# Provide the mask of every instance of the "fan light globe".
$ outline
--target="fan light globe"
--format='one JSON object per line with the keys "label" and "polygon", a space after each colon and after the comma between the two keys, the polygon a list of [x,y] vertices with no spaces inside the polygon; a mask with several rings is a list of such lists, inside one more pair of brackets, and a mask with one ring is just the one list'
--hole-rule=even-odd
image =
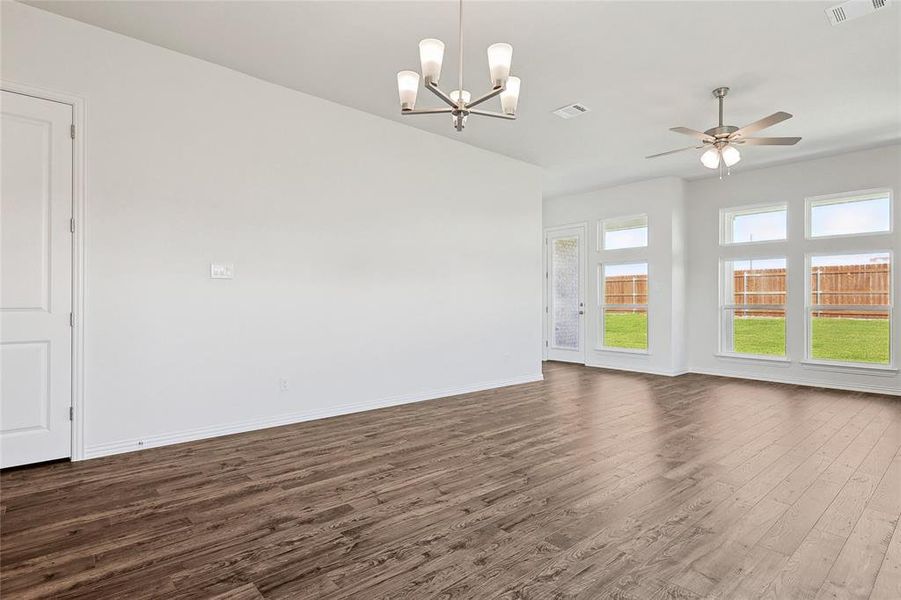
{"label": "fan light globe", "polygon": [[720,154],[718,149],[711,147],[703,153],[700,160],[702,164],[706,167],[710,169],[715,169],[719,167],[720,159]]}
{"label": "fan light globe", "polygon": [[741,156],[738,149],[731,145],[726,145],[728,146],[723,147],[721,151],[722,159],[726,166],[730,167],[737,163],[741,160]]}
{"label": "fan light globe", "polygon": [[444,43],[440,40],[428,38],[419,42],[421,68],[422,76],[426,83],[438,84],[440,77],[445,47]]}
{"label": "fan light globe", "polygon": [[415,71],[400,71],[397,76],[399,98],[402,110],[414,110],[418,89],[420,76]]}

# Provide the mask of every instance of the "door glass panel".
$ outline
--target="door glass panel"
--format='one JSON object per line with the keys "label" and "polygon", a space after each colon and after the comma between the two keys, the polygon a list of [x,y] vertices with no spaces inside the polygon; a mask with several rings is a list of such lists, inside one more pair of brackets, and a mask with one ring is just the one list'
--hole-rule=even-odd
{"label": "door glass panel", "polygon": [[579,241],[577,237],[554,239],[552,243],[552,274],[553,338],[553,345],[558,348],[578,350],[580,345],[579,288]]}

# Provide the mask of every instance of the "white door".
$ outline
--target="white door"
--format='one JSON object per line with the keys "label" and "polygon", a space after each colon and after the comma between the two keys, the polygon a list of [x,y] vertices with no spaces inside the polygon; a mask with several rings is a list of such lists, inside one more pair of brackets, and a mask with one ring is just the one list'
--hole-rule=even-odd
{"label": "white door", "polygon": [[546,355],[549,360],[584,363],[584,310],[585,232],[583,226],[563,229],[553,229],[546,232],[546,278],[547,284],[546,299]]}
{"label": "white door", "polygon": [[70,230],[72,211],[72,106],[14,93],[2,91],[0,124],[2,176],[0,187],[0,466],[7,467],[71,456],[71,378],[72,236]]}

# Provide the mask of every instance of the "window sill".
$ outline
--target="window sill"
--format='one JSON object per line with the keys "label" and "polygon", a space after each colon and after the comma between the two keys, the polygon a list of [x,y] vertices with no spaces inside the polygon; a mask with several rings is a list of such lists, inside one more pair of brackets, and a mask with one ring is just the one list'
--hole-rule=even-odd
{"label": "window sill", "polygon": [[858,373],[878,375],[893,375],[898,373],[899,369],[890,365],[886,365],[859,363],[851,363],[809,360],[799,361],[803,367],[820,370],[850,373]]}
{"label": "window sill", "polygon": [[715,353],[714,357],[725,359],[742,361],[761,362],[768,362],[788,366],[792,360],[787,357],[770,356],[766,355],[722,353]]}
{"label": "window sill", "polygon": [[630,349],[626,348],[604,347],[594,347],[595,351],[602,352],[618,353],[634,355],[642,355],[646,356],[651,354],[647,349]]}
{"label": "window sill", "polygon": [[782,239],[751,241],[734,242],[720,241],[720,247],[727,248],[734,247],[762,246],[776,244],[785,244],[789,241],[785,238]]}

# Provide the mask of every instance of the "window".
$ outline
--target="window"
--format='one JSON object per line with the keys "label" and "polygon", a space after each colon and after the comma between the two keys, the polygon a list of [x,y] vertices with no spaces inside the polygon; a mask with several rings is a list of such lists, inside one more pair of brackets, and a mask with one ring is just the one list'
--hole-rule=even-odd
{"label": "window", "polygon": [[728,354],[738,354],[756,356],[785,357],[786,351],[785,305],[786,301],[786,258],[765,258],[761,259],[729,260],[723,262],[721,285],[721,352]]}
{"label": "window", "polygon": [[808,237],[813,238],[880,233],[887,233],[891,231],[891,199],[890,192],[888,190],[852,195],[828,196],[808,199]]}
{"label": "window", "polygon": [[601,265],[599,272],[601,306],[600,323],[600,337],[603,348],[642,351],[648,349],[648,263],[642,262],[625,264],[609,264]]}
{"label": "window", "polygon": [[721,213],[721,244],[735,244],[783,240],[787,239],[787,208],[785,204],[771,206],[730,209],[724,209]]}
{"label": "window", "polygon": [[602,245],[601,250],[613,250],[630,248],[647,247],[648,243],[648,219],[646,214],[637,216],[605,220],[601,223],[599,235]]}
{"label": "window", "polygon": [[816,255],[808,257],[807,298],[808,324],[808,359],[814,361],[848,363],[867,363],[875,365],[889,365],[892,361],[890,335],[892,310],[891,287],[891,255],[888,251],[855,254],[833,255]]}

